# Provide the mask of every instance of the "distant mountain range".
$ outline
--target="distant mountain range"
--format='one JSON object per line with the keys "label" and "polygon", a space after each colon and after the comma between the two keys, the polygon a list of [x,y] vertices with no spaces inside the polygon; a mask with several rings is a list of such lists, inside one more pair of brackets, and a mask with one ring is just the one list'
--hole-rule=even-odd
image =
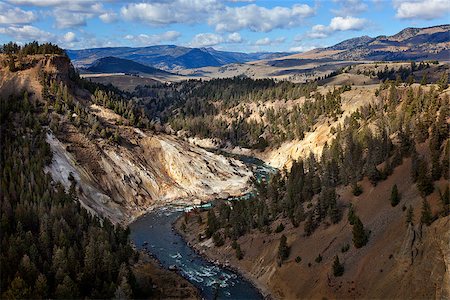
{"label": "distant mountain range", "polygon": [[450,60],[450,24],[442,25],[424,28],[407,28],[392,36],[380,36],[373,38],[365,36],[349,39],[330,47],[317,49],[304,53],[296,54],[286,57],[286,59],[320,59],[343,60],[360,60],[383,61],[420,60]]}
{"label": "distant mountain range", "polygon": [[108,56],[110,57],[104,57],[97,60],[89,66],[86,70],[90,72],[97,73],[140,73],[152,75],[157,76],[163,76],[172,74],[172,73],[152,67],[141,64],[131,60],[124,59]]}
{"label": "distant mountain range", "polygon": [[[302,64],[308,61],[344,61],[351,60],[390,61],[413,60],[450,60],[450,24],[425,28],[407,28],[392,36],[379,36],[374,38],[365,36],[349,39],[330,47],[315,49],[308,52],[295,54],[284,52],[274,53],[270,52],[248,53],[221,51],[210,48],[193,48],[170,45],[162,45],[136,48],[126,47],[97,48],[78,50],[66,50],[74,65],[79,68],[84,68],[93,72],[98,69],[100,64],[102,70],[115,70],[119,72],[132,72],[132,69],[147,70],[141,73],[154,74],[155,70],[147,69],[143,67],[151,67],[164,70],[172,71],[205,67],[209,66],[216,67],[234,63],[244,63],[259,60],[266,60],[270,66],[289,66]],[[97,61],[105,57],[111,60],[110,56],[129,61],[128,62],[116,60],[114,66],[106,66],[104,61]],[[141,65],[131,65],[129,60]],[[127,66],[120,71],[120,66]]]}
{"label": "distant mountain range", "polygon": [[210,66],[220,66],[232,63],[243,63],[256,60],[267,59],[272,59],[292,54],[287,52],[277,53],[268,52],[248,53],[221,51],[216,50],[212,48],[193,48],[170,45],[157,45],[159,46],[139,47],[141,48],[123,47],[97,48],[78,50],[65,50],[76,67],[88,68],[98,59],[106,57],[115,57],[134,61],[144,65],[166,70],[189,69]]}

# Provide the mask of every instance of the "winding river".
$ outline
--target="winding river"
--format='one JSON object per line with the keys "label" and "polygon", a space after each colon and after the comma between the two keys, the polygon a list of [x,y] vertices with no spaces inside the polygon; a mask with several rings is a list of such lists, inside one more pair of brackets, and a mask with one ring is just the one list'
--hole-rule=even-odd
{"label": "winding river", "polygon": [[[173,228],[173,224],[182,214],[185,208],[175,207],[164,207],[150,212],[130,224],[131,238],[137,248],[148,252],[160,261],[163,267],[170,269],[177,269],[183,277],[184,277],[199,289],[202,297],[206,299],[261,299],[263,298],[259,291],[247,280],[234,271],[212,263],[201,256],[194,251]],[[258,179],[266,177],[273,169],[264,165],[262,161],[250,157],[240,156],[238,158],[253,168],[254,173]],[[246,199],[248,195],[245,195],[241,198]]]}

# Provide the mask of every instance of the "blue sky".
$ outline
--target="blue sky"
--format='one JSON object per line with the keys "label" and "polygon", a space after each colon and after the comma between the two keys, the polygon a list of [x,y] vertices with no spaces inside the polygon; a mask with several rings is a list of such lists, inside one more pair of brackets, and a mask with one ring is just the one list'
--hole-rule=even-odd
{"label": "blue sky", "polygon": [[407,27],[424,27],[450,23],[450,1],[446,0],[326,0],[304,1],[278,0],[146,0],[131,1],[109,0],[102,1],[88,0],[0,0],[0,43],[4,43],[12,40],[21,43],[34,40],[58,43],[65,48],[74,49],[115,46],[146,46],[160,44],[173,44],[194,47],[213,47],[217,49],[246,52],[265,51],[287,51],[302,52],[317,47],[328,46],[349,38],[365,35],[373,36],[394,34]]}

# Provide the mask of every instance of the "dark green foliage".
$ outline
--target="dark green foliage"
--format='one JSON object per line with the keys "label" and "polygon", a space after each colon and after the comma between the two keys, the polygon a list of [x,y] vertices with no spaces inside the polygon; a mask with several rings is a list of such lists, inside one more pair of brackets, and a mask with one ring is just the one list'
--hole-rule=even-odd
{"label": "dark green foliage", "polygon": [[354,225],[357,218],[356,214],[355,213],[353,205],[350,202],[350,205],[348,213],[348,222],[351,224],[349,225]]}
{"label": "dark green foliage", "polygon": [[448,88],[448,80],[449,80],[448,76],[448,72],[446,71],[445,71],[440,78],[437,83],[439,87],[440,91],[442,91]]}
{"label": "dark green foliage", "polygon": [[361,221],[357,216],[356,218],[353,227],[352,234],[353,232],[353,241],[355,248],[360,248],[366,245],[369,237]]}
{"label": "dark green foliage", "polygon": [[275,233],[279,233],[283,231],[285,227],[284,226],[281,222],[276,228],[275,231]]}
{"label": "dark green foliage", "polygon": [[393,187],[392,187],[390,200],[392,207],[395,207],[400,201],[401,197],[398,191],[397,185],[395,183]]}
{"label": "dark green foliage", "polygon": [[407,225],[415,223],[414,222],[414,211],[412,206],[410,205],[408,208],[406,216],[406,221]]}
{"label": "dark green foliage", "polygon": [[376,186],[378,182],[382,179],[382,175],[375,165],[374,164],[370,164],[368,168],[367,173],[368,178],[372,184],[372,185]]}
{"label": "dark green foliage", "polygon": [[333,264],[332,268],[333,272],[333,274],[335,277],[339,277],[343,275],[344,271],[344,267],[343,264],[340,263],[339,258],[336,254]]}
{"label": "dark green foliage", "polygon": [[417,167],[417,180],[416,184],[419,191],[423,198],[424,197],[425,197],[433,192],[434,188],[433,182],[428,170],[426,161],[423,159],[418,158]]}
{"label": "dark green foliage", "polygon": [[433,218],[431,210],[431,208],[428,201],[427,202],[426,198],[423,198],[422,204],[421,217],[421,223],[426,225],[428,226],[432,224]]}
{"label": "dark green foliage", "polygon": [[206,233],[207,238],[209,238],[215,234],[216,232],[220,227],[217,219],[213,209],[209,209],[211,210],[208,210],[207,219],[207,227],[205,235]]}
{"label": "dark green foliage", "polygon": [[50,175],[44,172],[44,168],[52,159],[50,148],[45,139],[46,131],[41,125],[48,122],[46,114],[39,114],[42,110],[24,96],[23,99],[11,98],[6,101],[1,99],[1,174],[1,232],[2,236],[0,256],[1,272],[0,289],[4,298],[113,298],[118,285],[129,285],[129,297],[139,293],[139,287],[133,284],[134,276],[130,269],[134,252],[129,242],[129,229],[115,226],[106,219],[102,220],[92,215],[81,206],[76,197],[74,180],[68,194],[61,184],[53,183]]}
{"label": "dark green foliage", "polygon": [[213,239],[213,243],[214,241],[215,246],[219,247],[223,246],[225,242],[223,236],[220,232],[216,232],[212,235]]}
{"label": "dark green foliage", "polygon": [[320,254],[315,258],[315,262],[317,263],[320,263],[323,259],[321,255]]}
{"label": "dark green foliage", "polygon": [[244,256],[239,244],[237,244],[235,249],[236,251],[236,258],[239,260],[243,259]]}
{"label": "dark green foliage", "polygon": [[8,61],[8,65],[10,72],[15,72],[17,71],[15,61],[15,57],[11,56],[10,56]]}
{"label": "dark green foliage", "polygon": [[342,245],[341,252],[343,253],[347,252],[350,248],[350,246],[351,245],[347,244],[343,246]]}
{"label": "dark green foliage", "polygon": [[352,187],[352,192],[354,196],[358,196],[362,194],[363,192],[363,191],[362,187],[355,182]]}
{"label": "dark green foliage", "polygon": [[308,236],[311,235],[314,230],[316,226],[316,223],[314,221],[314,216],[311,214],[309,214],[308,218],[306,220],[304,227],[305,234]]}
{"label": "dark green foliage", "polygon": [[278,249],[278,253],[279,265],[281,265],[283,261],[287,259],[289,255],[290,250],[287,244],[287,239],[285,235],[283,234],[280,239],[279,247]]}
{"label": "dark green foliage", "polygon": [[17,45],[16,43],[10,42],[6,44],[0,46],[0,53],[9,54],[18,54],[24,56],[28,55],[43,54],[51,54],[66,55],[64,50],[55,44],[50,43],[46,43],[40,44],[34,40],[33,42],[27,43],[22,46]]}
{"label": "dark green foliage", "polygon": [[303,259],[299,256],[298,255],[295,259],[296,263],[300,263],[302,260]]}

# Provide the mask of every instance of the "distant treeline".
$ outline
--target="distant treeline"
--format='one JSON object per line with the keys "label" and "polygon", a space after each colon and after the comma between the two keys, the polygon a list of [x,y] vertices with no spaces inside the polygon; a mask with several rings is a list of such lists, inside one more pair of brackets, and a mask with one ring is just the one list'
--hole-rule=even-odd
{"label": "distant treeline", "polygon": [[40,44],[36,41],[32,41],[34,42],[27,43],[22,46],[16,43],[12,42],[7,43],[0,46],[0,53],[8,54],[9,55],[14,54],[26,56],[26,55],[45,54],[53,54],[66,55],[65,51],[56,44],[48,43],[44,43]]}

